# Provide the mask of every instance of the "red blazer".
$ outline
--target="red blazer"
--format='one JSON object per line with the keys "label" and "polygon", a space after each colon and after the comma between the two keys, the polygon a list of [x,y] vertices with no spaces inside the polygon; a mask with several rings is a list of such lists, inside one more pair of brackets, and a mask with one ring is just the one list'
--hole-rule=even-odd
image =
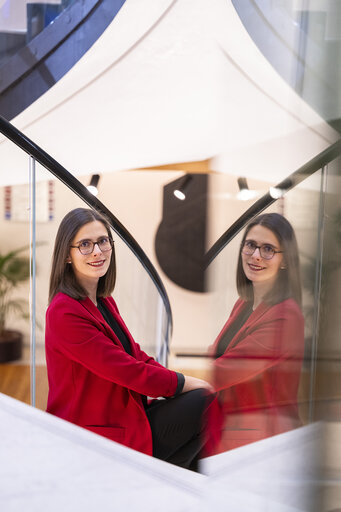
{"label": "red blazer", "polygon": [[150,426],[142,402],[142,395],[153,397],[170,397],[177,391],[177,374],[161,365],[142,351],[132,337],[119,314],[116,304],[111,297],[104,299],[104,303],[130,340],[132,355],[126,353],[117,337],[89,298],[79,301],[59,292],[51,302],[46,314],[46,355],[49,389],[47,408],[48,412],[125,445],[147,454],[152,454],[152,438]]}
{"label": "red blazer", "polygon": [[[293,299],[288,299],[271,307],[262,302],[251,315],[231,341],[223,355],[214,361],[214,382],[222,404],[224,415],[224,423],[222,437],[217,453],[289,430],[300,425],[297,401],[297,395],[304,350],[304,320],[300,308]],[[240,298],[236,303],[229,318],[214,344],[213,349],[214,354],[220,338],[246,305]]]}

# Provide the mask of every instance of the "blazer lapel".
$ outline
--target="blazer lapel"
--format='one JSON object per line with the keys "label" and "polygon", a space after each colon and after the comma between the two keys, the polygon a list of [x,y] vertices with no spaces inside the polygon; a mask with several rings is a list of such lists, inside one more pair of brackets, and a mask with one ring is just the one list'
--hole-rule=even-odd
{"label": "blazer lapel", "polygon": [[88,298],[90,297],[86,297],[85,299],[79,301],[88,312],[91,316],[95,317],[97,321],[103,323],[103,318],[99,311],[93,302]]}
{"label": "blazer lapel", "polygon": [[[93,302],[88,297],[80,301],[89,314],[97,320],[101,325],[105,334],[109,336],[115,343],[119,343],[123,350],[124,348],[122,344],[116,334],[111,328],[105,320],[100,312]],[[104,300],[106,306],[114,318],[120,326],[127,336],[130,342],[132,349],[132,354],[134,351],[132,345],[132,338],[129,332],[124,324],[122,320],[106,298]]]}
{"label": "blazer lapel", "polygon": [[271,306],[266,304],[263,302],[259,304],[259,305],[251,314],[245,323],[244,326],[246,328],[251,324],[258,321]]}
{"label": "blazer lapel", "polygon": [[[233,349],[235,347],[242,341],[246,334],[248,329],[258,322],[259,320],[264,314],[271,306],[266,304],[262,302],[255,310],[251,312],[250,316],[249,316],[244,324],[236,334],[231,341],[228,346],[226,352]],[[234,320],[241,311],[243,307],[239,307],[236,311],[236,313],[231,320]],[[246,305],[244,301],[241,306]]]}

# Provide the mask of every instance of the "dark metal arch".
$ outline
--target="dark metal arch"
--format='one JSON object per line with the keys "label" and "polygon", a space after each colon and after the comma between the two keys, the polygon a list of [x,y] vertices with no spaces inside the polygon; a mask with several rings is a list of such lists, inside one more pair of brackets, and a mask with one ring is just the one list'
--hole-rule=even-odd
{"label": "dark metal arch", "polygon": [[112,21],[126,0],[82,0],[72,4],[67,8],[48,26],[0,67],[0,114],[7,119],[12,119],[30,105],[66,74],[94,43]]}
{"label": "dark metal arch", "polygon": [[[62,182],[88,205],[106,216],[112,228],[131,250],[138,259],[153,281],[160,294],[164,304],[168,319],[169,333],[172,329],[172,313],[169,299],[167,293],[159,275],[148,257],[138,243],[128,231],[104,204],[91,194],[83,184],[52,157],[0,115],[0,132],[38,162],[52,174]],[[167,349],[168,351],[168,329],[166,335]]]}

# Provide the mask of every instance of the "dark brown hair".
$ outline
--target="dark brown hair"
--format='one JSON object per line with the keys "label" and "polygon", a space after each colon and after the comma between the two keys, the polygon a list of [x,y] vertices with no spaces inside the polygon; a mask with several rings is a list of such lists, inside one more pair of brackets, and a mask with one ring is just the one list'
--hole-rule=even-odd
{"label": "dark brown hair", "polygon": [[244,300],[249,301],[253,301],[253,290],[252,283],[246,276],[243,270],[241,252],[245,240],[250,229],[257,225],[263,226],[270,230],[275,235],[279,242],[283,253],[283,263],[286,267],[279,269],[277,278],[272,288],[263,299],[267,304],[274,305],[288,298],[292,298],[301,306],[301,285],[298,248],[294,231],[291,225],[282,215],[275,213],[267,213],[257,217],[247,225],[241,244],[237,269],[237,289],[240,297]]}
{"label": "dark brown hair", "polygon": [[[76,208],[68,213],[62,220],[57,233],[54,248],[52,262],[52,268],[50,277],[49,296],[49,304],[58,292],[62,292],[78,300],[83,299],[87,297],[87,293],[77,280],[74,274],[72,266],[67,261],[72,241],[81,227],[93,221],[99,221],[103,223],[108,233],[109,238],[112,240],[110,225],[103,215],[94,210],[83,208]],[[116,269],[115,252],[113,246],[110,265],[106,274],[99,279],[97,291],[97,296],[102,297],[111,295],[114,289],[116,277]]]}

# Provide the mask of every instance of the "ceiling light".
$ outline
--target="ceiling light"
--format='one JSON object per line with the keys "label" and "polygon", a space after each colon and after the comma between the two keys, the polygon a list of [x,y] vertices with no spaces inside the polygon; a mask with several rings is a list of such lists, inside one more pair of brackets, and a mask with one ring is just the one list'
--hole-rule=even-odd
{"label": "ceiling light", "polygon": [[88,190],[95,196],[99,195],[98,194],[98,185],[100,177],[99,174],[93,174],[91,178],[90,183],[87,187]]}
{"label": "ceiling light", "polygon": [[176,198],[182,201],[186,199],[186,193],[189,184],[192,179],[192,177],[190,174],[186,174],[183,179],[181,184],[175,189],[174,189],[173,193]]}
{"label": "ceiling light", "polygon": [[276,187],[270,187],[269,192],[270,196],[275,199],[278,199],[284,196],[285,192],[283,189]]}
{"label": "ceiling light", "polygon": [[255,198],[259,194],[258,192],[254,190],[250,190],[248,186],[247,181],[245,177],[239,177],[237,180],[239,188],[239,192],[237,194],[237,199],[246,201]]}

